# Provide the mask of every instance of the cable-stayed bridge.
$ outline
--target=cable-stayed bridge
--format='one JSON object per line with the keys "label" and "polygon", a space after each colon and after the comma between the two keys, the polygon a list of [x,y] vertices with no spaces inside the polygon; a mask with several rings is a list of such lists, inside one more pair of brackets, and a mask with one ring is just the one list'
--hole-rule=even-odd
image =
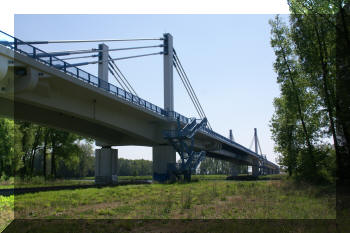
{"label": "cable-stayed bridge", "polygon": [[[256,129],[254,134],[255,152],[235,142],[232,137],[228,138],[216,133],[211,127],[209,121],[184,69],[180,59],[173,46],[173,39],[171,34],[164,34],[162,38],[152,38],[68,41],[23,41],[0,31],[0,114],[5,116],[28,121],[73,132],[96,140],[97,144],[102,149],[96,149],[96,163],[95,170],[96,182],[112,182],[116,178],[118,153],[112,146],[132,145],[149,146],[153,148],[153,179],[159,181],[164,181],[183,174],[186,179],[190,179],[191,174],[206,156],[226,160],[232,162],[232,175],[238,175],[240,165],[247,165],[252,167],[252,176],[279,173],[279,167],[266,159],[258,149],[259,144]],[[117,64],[118,60],[133,59],[157,55],[163,56],[164,84],[164,107],[159,107],[139,97],[130,83]],[[200,118],[188,118],[175,111],[174,104],[173,72],[174,67]],[[72,43],[85,43],[87,42],[99,42],[98,48],[83,50],[75,50],[46,52],[36,47],[37,44]],[[109,48],[106,42],[128,42],[130,41],[161,41],[161,44],[145,46],[113,48]],[[114,51],[140,50],[157,49],[161,51],[115,58],[110,53]],[[93,75],[79,67],[98,64],[98,75]],[[176,152],[180,155],[181,163],[176,164]],[[112,76],[116,80],[118,86],[109,83]],[[82,62],[73,62],[87,58],[91,60]]]}

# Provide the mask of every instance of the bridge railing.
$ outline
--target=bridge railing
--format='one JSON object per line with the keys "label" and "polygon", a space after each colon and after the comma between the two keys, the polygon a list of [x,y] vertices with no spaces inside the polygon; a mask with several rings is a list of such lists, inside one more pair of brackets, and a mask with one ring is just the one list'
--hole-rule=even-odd
{"label": "bridge railing", "polygon": [[[73,66],[69,63],[60,59],[57,57],[21,40],[10,35],[0,30],[0,44],[22,54],[32,58],[44,64],[54,68],[69,75],[85,82],[89,84],[102,89],[120,98],[145,109],[149,110],[162,116],[169,117],[175,119],[179,118],[182,123],[187,124],[190,120],[190,119],[174,111],[167,111],[141,98],[130,93],[91,74],[79,68]],[[222,140],[229,144],[233,145],[250,154],[254,154],[260,158],[261,156],[235,142],[226,137],[225,137],[206,127],[200,129],[200,131]],[[40,53],[40,57],[36,55]]]}

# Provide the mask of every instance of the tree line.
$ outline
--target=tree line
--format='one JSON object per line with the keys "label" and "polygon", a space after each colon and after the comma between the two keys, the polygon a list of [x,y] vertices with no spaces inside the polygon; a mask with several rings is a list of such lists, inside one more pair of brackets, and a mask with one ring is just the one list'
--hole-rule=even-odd
{"label": "tree line", "polygon": [[[42,126],[27,122],[18,121],[2,118],[0,121],[0,177],[4,179],[15,176],[25,178],[36,176],[42,176],[48,178],[62,178],[94,176],[95,161],[93,144],[93,140],[82,137],[72,133]],[[125,176],[131,176],[152,175],[152,161],[144,160],[133,160],[118,158],[118,175]]]}
{"label": "tree line", "polygon": [[35,176],[51,177],[54,178],[58,176],[69,176],[74,177],[90,175],[94,173],[94,164],[92,140],[83,138],[78,135],[55,129],[42,126],[27,122],[15,121],[9,119],[3,118],[0,122],[0,175],[8,177],[13,176],[18,176],[22,177]]}
{"label": "tree line", "polygon": [[[348,176],[342,167],[349,156],[350,119],[349,108],[349,83],[343,81],[349,77],[350,39],[349,6],[340,0],[327,1],[323,0],[292,0],[288,1],[290,9],[289,22],[284,22],[281,17],[277,15],[274,20],[270,20],[271,30],[271,44],[276,56],[274,67],[277,74],[277,82],[280,87],[280,96],[273,100],[275,111],[270,124],[272,135],[275,142],[275,150],[279,155],[279,164],[285,167],[290,175],[297,178],[315,182],[334,181],[336,176],[341,177]],[[345,63],[348,66],[340,66]]]}

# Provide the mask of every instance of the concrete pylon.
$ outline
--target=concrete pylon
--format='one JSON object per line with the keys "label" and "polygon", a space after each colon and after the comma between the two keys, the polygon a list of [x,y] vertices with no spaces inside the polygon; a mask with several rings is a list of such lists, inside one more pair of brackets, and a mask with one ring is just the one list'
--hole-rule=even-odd
{"label": "concrete pylon", "polygon": [[153,180],[160,182],[164,182],[170,179],[171,177],[171,171],[173,167],[174,169],[176,162],[176,152],[172,146],[164,145],[160,145],[158,146],[154,146],[153,149]]}
{"label": "concrete pylon", "polygon": [[[164,109],[169,113],[169,117],[173,116],[172,114],[174,110],[174,98],[173,75],[173,38],[171,34],[165,32],[164,37],[164,54],[163,58],[164,86]],[[166,145],[153,146],[153,180],[160,182],[164,182],[171,179],[171,170],[175,169],[176,159],[176,151],[172,146]],[[171,129],[175,128],[174,124]]]}
{"label": "concrete pylon", "polygon": [[164,109],[167,111],[174,111],[174,102],[173,71],[173,38],[171,34],[165,32],[164,37],[164,49],[163,62],[164,82],[163,80],[164,88]]}
{"label": "concrete pylon", "polygon": [[100,149],[96,149],[95,152],[95,183],[100,184],[113,184],[117,183],[117,171],[118,155],[118,151],[117,149],[113,149],[110,147],[103,147]]}
{"label": "concrete pylon", "polygon": [[99,49],[100,51],[98,55],[98,61],[99,59],[98,68],[98,75],[99,79],[101,79],[107,82],[108,82],[108,66],[109,52],[108,54],[109,47],[105,44],[99,44]]}

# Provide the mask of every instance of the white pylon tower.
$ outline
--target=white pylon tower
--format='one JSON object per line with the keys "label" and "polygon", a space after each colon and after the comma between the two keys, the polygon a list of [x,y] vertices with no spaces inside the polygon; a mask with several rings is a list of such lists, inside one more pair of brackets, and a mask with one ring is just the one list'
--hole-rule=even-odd
{"label": "white pylon tower", "polygon": [[[260,155],[262,155],[262,151],[261,148],[257,134],[257,128],[254,128],[254,136],[249,148],[250,149],[252,149],[252,145],[254,141],[255,149],[255,153]],[[259,153],[260,150],[260,154]]]}

